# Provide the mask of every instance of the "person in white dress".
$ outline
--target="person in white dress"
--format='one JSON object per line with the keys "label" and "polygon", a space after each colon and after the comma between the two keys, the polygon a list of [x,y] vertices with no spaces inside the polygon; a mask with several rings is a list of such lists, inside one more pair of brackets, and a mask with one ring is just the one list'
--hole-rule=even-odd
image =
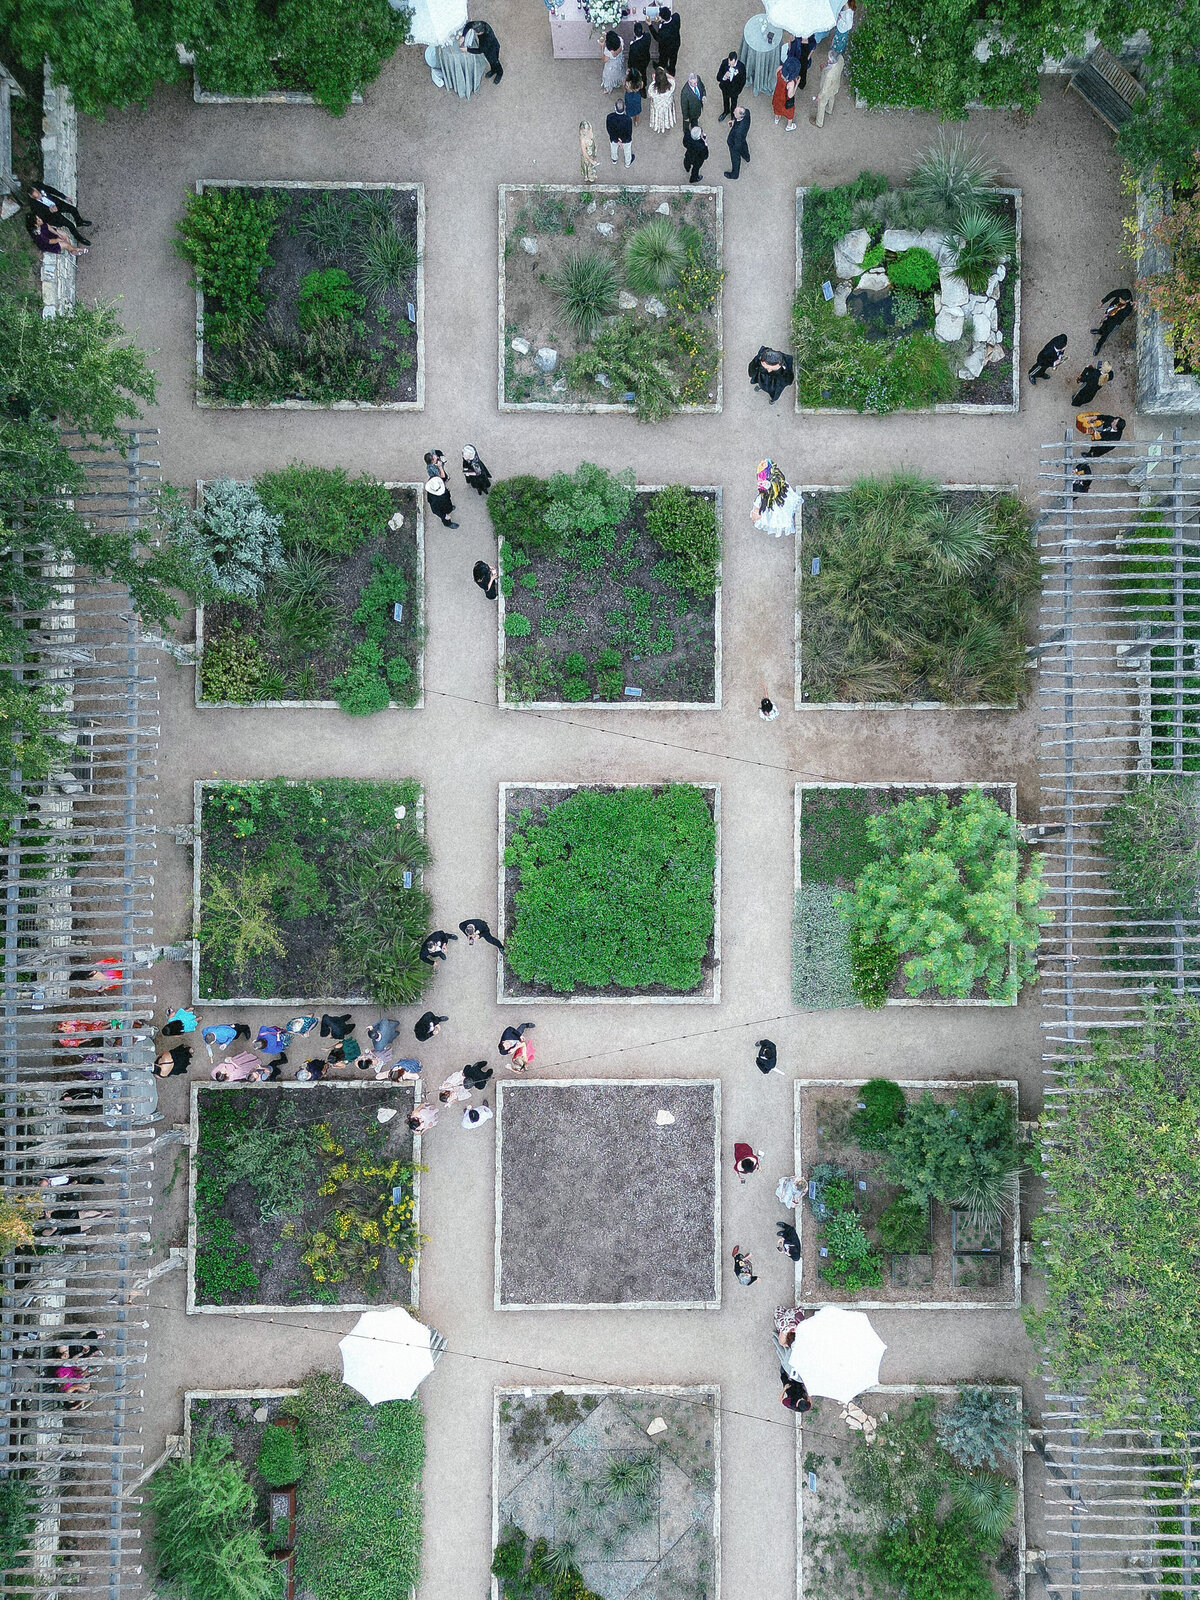
{"label": "person in white dress", "polygon": [[674,98],[675,79],[660,67],[656,67],[646,93],[650,104],[650,131],[658,133],[667,133],[676,126],[676,110]]}
{"label": "person in white dress", "polygon": [[619,34],[610,30],[606,35],[603,55],[602,88],[606,94],[611,94],[622,87],[624,82],[626,70],[624,45]]}
{"label": "person in white dress", "polygon": [[794,535],[796,515],[803,501],[799,491],[789,486],[781,469],[768,459],[759,463],[757,478],[758,490],[751,509],[752,522],[759,530],[777,537]]}

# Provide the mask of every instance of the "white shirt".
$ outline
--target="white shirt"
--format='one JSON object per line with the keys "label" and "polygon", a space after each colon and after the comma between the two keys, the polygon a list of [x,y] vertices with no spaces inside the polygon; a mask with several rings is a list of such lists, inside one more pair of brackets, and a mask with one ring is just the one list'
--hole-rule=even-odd
{"label": "white shirt", "polygon": [[836,18],[835,31],[847,34],[853,28],[855,14],[848,3],[842,6]]}

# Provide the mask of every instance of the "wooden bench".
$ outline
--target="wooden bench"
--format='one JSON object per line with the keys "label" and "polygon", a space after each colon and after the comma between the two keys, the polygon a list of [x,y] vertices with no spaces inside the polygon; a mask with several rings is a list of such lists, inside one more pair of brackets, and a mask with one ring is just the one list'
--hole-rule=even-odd
{"label": "wooden bench", "polygon": [[1131,118],[1136,103],[1145,93],[1143,86],[1103,47],[1097,45],[1084,63],[1070,78],[1066,87],[1076,93],[1115,133]]}

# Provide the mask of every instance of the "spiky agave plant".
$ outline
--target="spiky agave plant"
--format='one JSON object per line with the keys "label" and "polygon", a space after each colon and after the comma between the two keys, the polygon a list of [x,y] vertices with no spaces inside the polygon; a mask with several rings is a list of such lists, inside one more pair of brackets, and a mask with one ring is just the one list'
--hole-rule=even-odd
{"label": "spiky agave plant", "polygon": [[569,255],[549,281],[560,302],[563,314],[571,330],[580,341],[587,343],[594,339],[604,319],[616,310],[619,284],[616,267],[608,257],[598,253],[576,251]]}
{"label": "spiky agave plant", "polygon": [[982,293],[991,275],[1003,259],[1015,250],[1015,232],[1005,218],[981,205],[965,207],[959,214],[953,232],[953,241],[957,252],[954,272],[964,280],[972,293]]}
{"label": "spiky agave plant", "polygon": [[956,1469],[946,1474],[945,1483],[953,1505],[971,1529],[989,1546],[993,1546],[1012,1523],[1016,1514],[1017,1498],[1015,1486],[997,1474],[984,1472],[976,1473]]}
{"label": "spiky agave plant", "polygon": [[946,220],[951,220],[967,208],[983,204],[996,184],[997,170],[987,158],[981,141],[959,129],[952,134],[942,128],[933,144],[920,159],[908,182],[908,188],[922,200],[941,209]]}
{"label": "spiky agave plant", "polygon": [[636,293],[646,295],[659,293],[673,286],[686,263],[688,252],[687,240],[670,218],[656,216],[637,229],[627,241],[625,249],[625,276],[630,288]]}

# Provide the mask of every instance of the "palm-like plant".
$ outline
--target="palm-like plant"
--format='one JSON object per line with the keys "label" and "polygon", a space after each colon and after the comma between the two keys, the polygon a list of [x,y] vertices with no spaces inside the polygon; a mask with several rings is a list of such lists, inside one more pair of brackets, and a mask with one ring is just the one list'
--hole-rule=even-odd
{"label": "palm-like plant", "polygon": [[636,230],[625,244],[625,275],[630,288],[636,293],[646,295],[659,293],[673,286],[687,261],[688,240],[670,218],[656,216]]}
{"label": "palm-like plant", "polygon": [[973,293],[982,293],[993,271],[1015,248],[1015,233],[1006,219],[980,205],[967,207],[960,212],[953,233],[953,240],[957,253],[955,271]]}
{"label": "palm-like plant", "polygon": [[995,185],[997,172],[985,155],[982,142],[959,129],[951,135],[944,128],[939,130],[938,139],[921,158],[909,180],[908,187],[919,199],[941,210],[946,220],[951,220],[965,209],[984,204]]}
{"label": "palm-like plant", "polygon": [[946,1475],[945,1482],[955,1509],[961,1514],[971,1529],[987,1544],[994,1544],[1012,1523],[1016,1513],[1017,1499],[1015,1487],[1000,1475],[986,1472],[973,1473],[958,1469]]}
{"label": "palm-like plant", "polygon": [[319,551],[307,546],[301,546],[291,553],[284,568],[275,578],[273,587],[280,602],[286,606],[305,608],[324,605],[328,594],[332,569],[331,562]]}
{"label": "palm-like plant", "polygon": [[616,267],[608,257],[598,253],[576,251],[569,255],[548,281],[560,300],[563,314],[571,330],[580,341],[587,343],[594,339],[604,319],[617,309],[619,282]]}

